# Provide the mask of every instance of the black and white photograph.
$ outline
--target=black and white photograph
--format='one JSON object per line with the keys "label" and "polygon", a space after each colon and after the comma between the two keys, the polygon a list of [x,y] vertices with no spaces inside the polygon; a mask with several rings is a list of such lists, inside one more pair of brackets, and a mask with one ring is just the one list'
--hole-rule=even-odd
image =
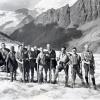
{"label": "black and white photograph", "polygon": [[0,100],[100,100],[100,0],[0,0]]}

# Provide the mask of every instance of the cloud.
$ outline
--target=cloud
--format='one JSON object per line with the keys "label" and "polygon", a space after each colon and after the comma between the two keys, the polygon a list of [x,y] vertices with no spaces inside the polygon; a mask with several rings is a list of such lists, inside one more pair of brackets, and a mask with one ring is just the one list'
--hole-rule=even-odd
{"label": "cloud", "polygon": [[40,1],[42,0],[0,0],[0,9],[5,10],[15,10],[21,8],[30,8],[30,7],[35,5]]}
{"label": "cloud", "polygon": [[77,1],[78,0],[0,0],[0,9],[3,10],[14,10],[22,8],[30,8],[31,9],[36,8],[40,8],[41,9],[42,8],[47,9],[54,8],[56,8],[54,9],[59,8],[66,5],[67,4],[71,5]]}
{"label": "cloud", "polygon": [[67,4],[71,5],[70,6],[74,4],[77,0],[49,0],[51,1],[47,0],[42,0],[34,7],[37,8],[43,8],[48,9],[53,8],[57,9],[55,8],[59,8],[66,5]]}

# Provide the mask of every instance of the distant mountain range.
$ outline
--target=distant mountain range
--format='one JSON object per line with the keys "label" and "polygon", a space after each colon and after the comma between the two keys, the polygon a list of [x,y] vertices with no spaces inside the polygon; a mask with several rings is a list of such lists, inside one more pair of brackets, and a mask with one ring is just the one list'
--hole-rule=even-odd
{"label": "distant mountain range", "polygon": [[27,24],[33,20],[37,15],[37,12],[36,11],[32,11],[24,8],[20,9],[19,9],[15,11],[4,11],[0,10],[0,31],[6,33],[8,35],[12,34],[15,30],[25,25],[26,24]]}
{"label": "distant mountain range", "polygon": [[[25,24],[23,20],[18,24],[17,25],[19,26],[10,36],[12,39],[17,40],[21,42],[25,42],[27,44],[42,46],[45,46],[47,42],[48,43],[51,43],[54,48],[59,49],[64,45],[66,46],[68,50],[72,50],[70,49],[74,46],[77,46],[79,52],[83,50],[83,46],[87,43],[90,45],[91,49],[95,52],[100,52],[99,50],[100,42],[100,20],[100,0],[78,0],[75,4],[70,7],[69,5],[66,5],[60,8],[56,9],[53,8],[46,11],[39,15],[38,10],[33,11],[34,13],[29,14],[27,10],[17,10],[16,13],[24,15],[24,16],[26,15],[30,16],[28,18],[32,20],[31,21],[26,21],[25,20]],[[24,20],[25,18],[28,20],[25,16]],[[35,16],[32,16],[33,15]],[[27,25],[26,23],[27,22]]]}
{"label": "distant mountain range", "polygon": [[[40,2],[30,9],[33,9],[31,10],[30,10],[26,8],[17,9],[16,11],[6,11],[0,10],[0,31],[3,32],[8,35],[12,34],[13,32],[19,28],[20,28],[26,24],[27,24],[37,17],[38,16],[49,9],[54,8],[56,9],[61,7],[67,4],[68,2],[69,4],[69,1],[63,0],[51,0],[49,3],[48,0],[41,0]],[[75,2],[77,0],[73,1]]]}

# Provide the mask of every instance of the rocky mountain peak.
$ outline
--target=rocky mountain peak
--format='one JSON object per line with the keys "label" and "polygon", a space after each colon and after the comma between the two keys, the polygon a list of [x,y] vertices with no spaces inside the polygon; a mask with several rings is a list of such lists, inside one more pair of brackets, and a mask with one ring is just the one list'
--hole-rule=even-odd
{"label": "rocky mountain peak", "polygon": [[56,23],[60,26],[65,28],[66,27],[71,24],[80,25],[81,25],[89,21],[97,19],[99,16],[100,18],[100,0],[78,0],[73,6],[69,7],[69,5],[67,5],[58,9],[54,10],[56,9],[51,9],[43,13],[37,17],[36,22],[37,24],[40,23],[44,25],[52,23]]}
{"label": "rocky mountain peak", "polygon": [[36,24],[40,23],[45,25],[48,24],[52,23],[56,23],[60,26],[65,27],[70,23],[70,9],[69,5],[67,5],[63,7],[56,10],[54,9],[53,8],[45,12],[38,16],[35,22],[36,22]]}
{"label": "rocky mountain peak", "polygon": [[100,15],[100,0],[78,0],[71,8],[70,12],[71,14],[71,22],[75,24],[80,24],[78,25],[83,24],[84,24],[84,23],[95,19],[99,17]]}

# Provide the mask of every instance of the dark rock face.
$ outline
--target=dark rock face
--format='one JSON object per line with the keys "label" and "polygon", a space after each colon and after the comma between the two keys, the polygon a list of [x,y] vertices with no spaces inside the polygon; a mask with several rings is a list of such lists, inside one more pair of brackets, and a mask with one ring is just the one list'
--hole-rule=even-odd
{"label": "dark rock face", "polygon": [[64,27],[66,27],[70,24],[80,25],[85,23],[86,22],[93,20],[94,20],[98,17],[100,17],[100,0],[79,0],[71,7],[68,6],[70,5],[66,5],[66,6],[56,10],[55,9],[51,9],[37,17],[36,22],[37,24],[40,23],[44,25],[52,23],[55,23],[56,22],[59,26]]}
{"label": "dark rock face", "polygon": [[67,33],[64,28],[59,27],[58,28],[56,23],[48,24],[44,26],[40,24],[39,26],[39,24],[37,25],[34,24],[34,22],[30,22],[32,23],[28,24],[22,28],[18,30],[17,30],[11,35],[12,39],[13,39],[17,40],[21,42],[25,41],[23,42],[27,45],[29,44],[33,46],[36,45],[40,47],[41,46],[45,47],[46,44],[49,43],[51,44],[53,48],[60,49],[60,47],[65,45],[68,46],[68,42],[72,40],[72,39],[76,39],[81,37],[82,36],[82,32],[81,31],[74,28],[69,29],[68,28]]}
{"label": "dark rock face", "polygon": [[79,1],[75,3],[77,4],[75,4],[71,7],[70,14],[71,14],[70,17],[71,15],[70,19],[71,17],[71,22],[75,24],[80,24],[78,25],[83,24],[84,24],[84,23],[95,19],[100,16],[100,0],[77,0]]}
{"label": "dark rock face", "polygon": [[67,27],[70,23],[70,8],[67,4],[67,6],[63,7],[62,8],[57,10],[58,14],[58,20],[59,18],[58,23],[60,26]]}
{"label": "dark rock face", "polygon": [[15,12],[19,14],[20,13],[27,16],[28,15],[33,16],[31,17],[36,18],[38,15],[38,11],[36,9],[32,10],[27,9],[25,8],[21,8],[23,9],[19,9],[15,11]]}
{"label": "dark rock face", "polygon": [[26,15],[28,15],[29,11],[28,9],[24,8],[20,9],[19,9],[14,12],[19,13]]}
{"label": "dark rock face", "polygon": [[37,24],[40,23],[45,25],[48,24],[52,23],[56,23],[60,26],[65,27],[69,25],[70,21],[70,9],[69,5],[66,5],[66,6],[56,10],[55,9],[51,9],[37,17],[36,21],[35,21]]}

